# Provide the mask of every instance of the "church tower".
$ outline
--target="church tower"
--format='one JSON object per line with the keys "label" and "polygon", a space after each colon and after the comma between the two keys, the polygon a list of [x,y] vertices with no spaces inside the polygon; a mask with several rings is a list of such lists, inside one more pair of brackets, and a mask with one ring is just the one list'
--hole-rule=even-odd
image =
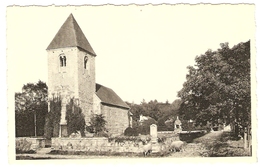
{"label": "church tower", "polygon": [[54,97],[60,97],[61,101],[61,117],[59,135],[61,137],[67,137],[66,106],[72,98],[75,103],[81,108],[84,115],[86,123],[90,121],[90,115],[93,109],[93,99],[95,92],[95,59],[96,55],[94,51],[85,36],[72,14],[71,13],[67,19],[61,27],[47,48],[48,58],[48,96],[50,101]]}

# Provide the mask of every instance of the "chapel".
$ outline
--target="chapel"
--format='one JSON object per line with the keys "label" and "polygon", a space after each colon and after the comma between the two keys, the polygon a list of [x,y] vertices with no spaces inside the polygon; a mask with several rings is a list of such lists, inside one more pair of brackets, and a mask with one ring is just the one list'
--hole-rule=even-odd
{"label": "chapel", "polygon": [[48,60],[48,95],[49,99],[55,96],[61,96],[61,116],[59,134],[60,137],[68,137],[69,135],[67,131],[66,106],[72,98],[81,109],[86,123],[90,123],[90,118],[95,114],[103,114],[107,122],[106,127],[108,131],[111,135],[119,135],[123,133],[125,129],[131,125],[131,116],[129,111],[129,107],[112,89],[97,83],[95,79],[95,60],[97,56],[83,32],[72,14],[70,14],[53,39],[47,48]]}

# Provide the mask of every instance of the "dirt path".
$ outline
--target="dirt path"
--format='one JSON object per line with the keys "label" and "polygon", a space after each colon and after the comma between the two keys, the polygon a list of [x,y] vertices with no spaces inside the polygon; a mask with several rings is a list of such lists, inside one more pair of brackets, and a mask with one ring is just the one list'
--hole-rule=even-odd
{"label": "dirt path", "polygon": [[213,142],[220,139],[221,135],[224,132],[220,131],[213,131],[215,132],[211,132],[199,138],[195,139],[193,143],[189,143],[185,146],[185,150],[182,152],[178,152],[172,153],[170,157],[202,157],[204,152],[206,151],[206,149],[203,145],[203,143],[208,142]]}
{"label": "dirt path", "polygon": [[112,157],[108,156],[92,156],[76,155],[59,155],[43,154],[17,154],[16,156],[17,160],[21,159],[23,160],[42,159],[98,159],[115,158],[121,158],[123,157],[110,156]]}

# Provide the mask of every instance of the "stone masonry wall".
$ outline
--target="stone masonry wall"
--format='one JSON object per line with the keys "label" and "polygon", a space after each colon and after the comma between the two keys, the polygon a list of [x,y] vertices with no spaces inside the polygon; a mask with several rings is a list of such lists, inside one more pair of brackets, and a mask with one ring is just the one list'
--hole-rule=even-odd
{"label": "stone masonry wall", "polygon": [[[76,46],[71,48],[57,49],[49,50],[48,53],[48,83],[47,81],[49,97],[50,96],[51,98],[53,93],[58,94],[59,92],[62,88],[61,86],[70,88],[68,89],[66,93],[71,93],[72,95],[77,97],[77,85],[74,84],[77,83],[78,79],[76,76],[78,75],[77,64],[77,50]],[[62,54],[66,56],[66,67],[61,67],[60,64],[60,60],[59,56]]]}
{"label": "stone masonry wall", "polygon": [[124,133],[124,131],[129,125],[128,111],[129,110],[116,107],[113,107],[105,105],[101,105],[101,109],[102,113],[105,117],[105,119],[107,122],[107,123],[106,127],[109,133],[115,135],[120,135]]}
{"label": "stone masonry wall", "polygon": [[[86,122],[89,122],[90,114],[93,109],[93,98],[95,91],[95,57],[88,54],[84,51],[75,47],[67,47],[69,48],[64,48],[48,50],[48,83],[47,81],[48,89],[48,95],[49,99],[53,99],[51,97],[60,95],[62,98],[62,111],[61,122],[66,122],[65,117],[66,110],[66,106],[71,98],[78,100],[79,106],[82,110],[85,117]],[[66,67],[60,67],[60,55],[66,55]],[[87,67],[88,68],[84,69],[84,57],[87,56],[88,58]]]}
{"label": "stone masonry wall", "polygon": [[143,151],[143,146],[142,142],[138,143],[136,143],[132,141],[128,141],[120,143],[113,141],[109,142],[107,138],[103,138],[98,138],[52,138],[52,147],[54,150],[73,151],[83,151],[98,152],[96,151],[103,152],[135,152],[139,153]]}
{"label": "stone masonry wall", "polygon": [[94,105],[93,103],[93,113],[96,114],[101,114],[101,101],[97,95],[95,94],[94,93],[93,101]]}
{"label": "stone masonry wall", "polygon": [[[90,117],[92,112],[93,112],[93,97],[95,93],[95,57],[91,55],[86,53],[86,52],[79,49],[77,53],[78,57],[78,85],[79,99],[80,103],[79,103],[84,115],[85,115],[85,119],[86,123],[90,121]],[[84,67],[84,57],[87,56],[88,60],[86,66],[86,70]]]}
{"label": "stone masonry wall", "polygon": [[[47,81],[48,89],[48,96],[49,100],[51,100],[53,96],[60,96],[62,99],[62,111],[61,122],[65,123],[66,104],[68,104],[69,100],[74,97],[77,98],[78,96],[78,85],[74,84],[78,82],[78,78],[76,76],[78,75],[77,64],[77,50],[79,50],[75,47],[70,47],[72,48],[65,48],[48,50],[48,83]],[[66,56],[66,66],[62,67],[60,65],[60,55],[62,55]]]}

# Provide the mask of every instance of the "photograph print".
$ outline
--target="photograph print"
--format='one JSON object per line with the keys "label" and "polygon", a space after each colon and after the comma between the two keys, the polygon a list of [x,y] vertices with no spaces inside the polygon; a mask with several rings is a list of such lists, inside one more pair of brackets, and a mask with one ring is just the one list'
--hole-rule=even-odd
{"label": "photograph print", "polygon": [[251,4],[238,4],[234,5],[222,4],[216,5],[204,4],[190,5],[186,4],[164,5],[133,5],[117,6],[113,5],[93,6],[27,6],[23,7],[15,6],[7,7],[7,73],[8,95],[9,136],[9,147],[13,152],[13,160],[68,159],[145,158],[240,157],[253,158],[256,154],[256,137],[255,56],[255,6]]}

